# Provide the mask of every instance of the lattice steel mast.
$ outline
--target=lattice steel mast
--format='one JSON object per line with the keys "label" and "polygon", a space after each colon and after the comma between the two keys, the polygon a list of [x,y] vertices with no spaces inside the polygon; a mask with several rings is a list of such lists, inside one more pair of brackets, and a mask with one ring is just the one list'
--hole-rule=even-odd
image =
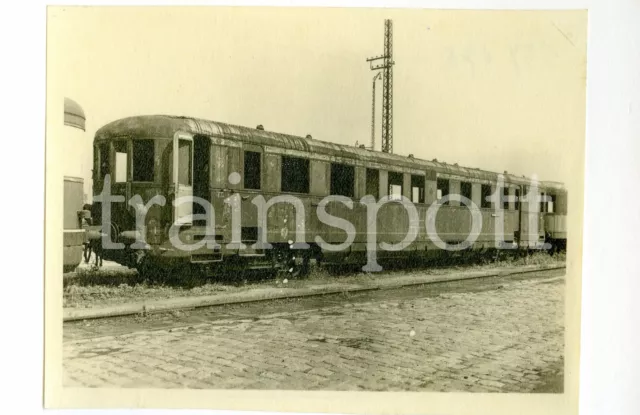
{"label": "lattice steel mast", "polygon": [[[393,66],[395,62],[393,60],[393,45],[392,38],[393,31],[392,20],[386,18],[385,23],[384,48],[384,54],[379,56],[366,59],[370,64],[371,70],[383,69],[383,92],[382,115],[382,152],[393,153]],[[374,65],[370,62],[376,61],[382,59],[383,64]]]}

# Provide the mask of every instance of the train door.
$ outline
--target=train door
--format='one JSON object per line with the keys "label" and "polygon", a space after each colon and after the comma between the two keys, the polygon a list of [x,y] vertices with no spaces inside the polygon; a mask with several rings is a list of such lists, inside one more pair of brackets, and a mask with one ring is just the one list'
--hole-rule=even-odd
{"label": "train door", "polygon": [[[116,224],[116,232],[133,226],[132,220],[133,216],[127,214],[127,210],[132,209],[128,202],[132,198],[131,179],[131,141],[122,139],[111,142],[112,150],[109,163],[111,167],[110,174],[111,186],[110,191],[113,196],[123,196],[126,203],[114,203],[111,207],[111,221]],[[116,240],[118,236],[116,233],[111,236]]]}
{"label": "train door", "polygon": [[129,141],[124,140],[113,141],[113,169],[111,179],[111,190],[112,194],[125,196],[126,201],[130,199],[130,158]]}
{"label": "train door", "polygon": [[[174,208],[174,222],[182,224],[192,224],[193,203],[190,198],[193,196],[193,136],[182,133],[178,133],[174,136],[173,143],[173,183],[175,191],[175,200],[182,200]],[[188,198],[190,199],[180,199],[182,198]]]}
{"label": "train door", "polygon": [[500,218],[503,234],[503,242],[508,243],[513,242],[513,232],[514,228],[510,211],[509,194],[509,186],[507,183],[503,183],[502,188],[498,190],[500,191],[500,195],[498,201],[501,205],[501,218]]}
{"label": "train door", "polygon": [[520,214],[520,233],[522,246],[534,249],[544,237],[544,232],[540,232],[541,226],[543,226],[542,215],[540,211],[539,192],[537,185],[532,186],[523,186],[522,193],[524,197],[523,201],[520,205],[521,209]]}
{"label": "train door", "polygon": [[[193,188],[194,196],[198,198],[202,199],[211,204],[211,197],[210,184],[211,176],[210,155],[210,140],[208,136],[196,135],[193,139],[194,146],[193,163],[194,178],[193,183]],[[206,224],[206,220],[201,218],[207,213],[202,201],[198,200],[194,200],[193,205],[193,214],[198,216],[199,219],[194,219],[194,225],[202,226]]]}
{"label": "train door", "polygon": [[523,197],[523,190],[521,186],[518,186],[515,190],[515,207],[517,214],[517,229],[515,235],[515,241],[519,247],[523,247],[523,234],[524,230],[523,225],[523,205],[522,201]]}

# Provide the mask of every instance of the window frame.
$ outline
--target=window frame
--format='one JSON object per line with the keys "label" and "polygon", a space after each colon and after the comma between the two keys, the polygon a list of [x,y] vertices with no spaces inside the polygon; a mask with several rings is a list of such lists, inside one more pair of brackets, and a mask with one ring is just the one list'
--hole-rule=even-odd
{"label": "window frame", "polygon": [[[550,213],[555,214],[556,212],[556,204],[557,196],[554,194],[550,194],[548,195],[549,199],[547,202],[547,212],[545,213]],[[549,206],[551,206],[551,209],[549,209]]]}
{"label": "window frame", "polygon": [[543,191],[540,191],[539,194],[540,200],[539,205],[539,209],[540,213],[547,213],[547,201],[546,199],[547,193]]}
{"label": "window frame", "polygon": [[509,197],[509,186],[505,185],[503,185],[501,192],[501,201],[502,209],[505,210],[510,210]]}
{"label": "window frame", "polygon": [[[380,170],[375,168],[365,167],[365,194],[373,196],[377,201],[380,197]],[[375,182],[375,189],[374,194],[369,193],[368,189],[372,186],[369,186],[369,180],[370,176],[375,176],[376,177]]]}
{"label": "window frame", "polygon": [[[242,158],[243,156],[243,189],[248,190],[262,190],[263,168],[263,151],[257,151],[253,148],[249,148],[247,149],[243,149]],[[258,177],[257,181],[258,183],[258,187],[247,187],[247,153],[257,154],[258,166]]]}
{"label": "window frame", "polygon": [[[131,181],[135,183],[154,183],[156,178],[156,168],[155,164],[156,148],[156,140],[152,138],[143,138],[139,139],[132,139],[131,148]],[[135,161],[135,150],[136,142],[142,142],[144,141],[151,142],[152,153],[151,164],[151,180],[136,180],[134,172],[136,164]]]}
{"label": "window frame", "polygon": [[[280,159],[281,166],[280,177],[280,192],[285,193],[303,194],[307,195],[310,194],[311,185],[310,182],[310,159],[308,158],[293,156],[282,155]],[[306,191],[299,191],[285,190],[283,185],[285,181],[283,181],[285,169],[285,159],[298,160],[303,161],[306,166]]]}
{"label": "window frame", "polygon": [[[111,174],[111,147],[109,142],[101,142],[96,145],[97,151],[97,158],[96,162],[97,176],[99,180],[104,180],[106,174]],[[102,162],[106,156],[107,172],[104,171]]]}
{"label": "window frame", "polygon": [[[131,140],[126,138],[122,138],[118,139],[114,139],[112,142],[111,148],[113,152],[113,168],[111,168],[111,157],[110,160],[110,170],[113,170],[111,181],[115,184],[128,183],[131,179],[131,170],[130,166],[131,154],[131,148],[130,144]],[[124,162],[125,169],[124,180],[118,180],[118,154],[125,154],[125,164]],[[120,151],[118,148],[121,143],[124,144],[125,151]]]}
{"label": "window frame", "polygon": [[[411,199],[412,203],[417,204],[426,204],[426,176],[417,174],[410,174],[410,179]],[[419,189],[418,194],[418,201],[414,201],[414,191],[415,187]],[[421,182],[419,186],[414,185],[416,179]]]}
{"label": "window frame", "polygon": [[[489,199],[490,200],[486,200],[488,195],[490,198],[493,194],[492,189],[492,185],[490,184],[481,184],[480,195],[480,201],[481,203],[480,208],[483,209],[491,209],[493,200]],[[488,188],[488,193],[484,190]]]}
{"label": "window frame", "polygon": [[[465,197],[471,201],[473,200],[473,184],[472,182],[464,181],[460,181],[460,196],[464,196]],[[464,185],[468,185],[468,197],[463,190],[466,186]],[[459,203],[463,204],[462,201]]]}
{"label": "window frame", "polygon": [[[436,180],[436,202],[442,205],[449,205],[449,200],[442,202],[442,199],[450,194],[450,179],[441,177],[437,177]],[[446,186],[442,187],[441,184],[443,184],[446,183]]]}
{"label": "window frame", "polygon": [[[178,141],[177,145],[178,153],[177,158],[178,162],[177,179],[177,184],[180,186],[193,187],[193,157],[194,145],[192,139],[184,139],[178,136]],[[189,150],[189,167],[187,171],[188,173],[188,183],[181,182],[181,168],[182,164],[180,157],[180,149],[182,143],[187,143]]]}
{"label": "window frame", "polygon": [[[330,176],[329,179],[329,195],[334,195],[343,196],[351,198],[355,197],[356,180],[355,175],[355,165],[351,164],[342,163],[336,162],[330,162],[329,167]],[[334,168],[339,169],[345,168],[345,170],[350,170],[351,180],[351,185],[350,194],[345,194],[334,192]]]}
{"label": "window frame", "polygon": [[[401,200],[404,193],[404,173],[402,172],[391,171],[387,171],[387,180],[388,200],[392,201],[393,200]],[[400,191],[398,195],[392,193],[393,186],[400,186]],[[397,180],[391,181],[392,174],[394,178],[400,177],[399,184]]]}

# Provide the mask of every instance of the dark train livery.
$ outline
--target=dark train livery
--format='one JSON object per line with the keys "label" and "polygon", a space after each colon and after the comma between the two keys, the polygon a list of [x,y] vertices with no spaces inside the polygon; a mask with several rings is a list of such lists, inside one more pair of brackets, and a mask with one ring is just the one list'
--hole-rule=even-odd
{"label": "dark train livery", "polygon": [[[526,178],[381,152],[268,131],[185,117],[159,115],[130,117],[109,123],[96,132],[94,143],[94,195],[101,194],[108,174],[111,194],[124,196],[127,201],[139,194],[145,203],[158,194],[167,198],[166,206],[152,205],[146,216],[145,227],[137,230],[135,209],[125,202],[112,204],[110,227],[112,240],[124,244],[122,249],[102,251],[104,256],[140,270],[157,272],[198,265],[246,268],[271,267],[302,275],[312,260],[328,264],[367,263],[367,206],[360,201],[363,196],[399,198],[403,196],[412,201],[418,212],[420,228],[414,241],[399,251],[377,250],[377,259],[437,255],[443,252],[427,233],[425,219],[429,206],[440,203],[435,222],[438,238],[453,245],[466,240],[471,230],[471,211],[454,198],[442,203],[447,195],[463,195],[480,207],[482,230],[467,251],[480,252],[496,249],[496,225],[503,227],[502,247],[537,250],[544,242],[555,248],[564,248],[566,240],[567,193],[562,184],[551,182],[533,182]],[[379,207],[375,237],[378,242],[397,243],[404,239],[409,227],[409,217],[402,203],[392,201]],[[355,232],[353,242],[340,251],[325,249],[317,241],[318,236],[329,244],[342,244],[348,233],[320,220],[317,213],[318,204],[328,195],[341,195],[353,201],[352,209],[339,202],[327,203],[326,212],[354,224]],[[267,201],[279,195],[294,195],[304,206],[304,240],[310,249],[296,250],[296,207],[291,203],[276,203],[266,211],[266,224],[259,221],[255,198],[262,196]],[[204,221],[192,219],[192,213],[203,213],[200,204],[172,205],[174,198],[191,195],[206,199],[214,208],[215,235],[208,235]],[[178,250],[169,239],[169,228],[176,222],[181,222],[179,237],[185,244],[201,242],[208,237],[215,248],[203,247],[193,251]],[[240,238],[247,249],[232,244],[232,219],[240,221]],[[101,223],[101,203],[94,203],[92,213],[95,225]],[[238,194],[240,213],[236,213],[225,199]],[[141,231],[145,232],[147,246],[141,249],[134,244]],[[263,236],[272,246],[271,250],[252,245]]]}

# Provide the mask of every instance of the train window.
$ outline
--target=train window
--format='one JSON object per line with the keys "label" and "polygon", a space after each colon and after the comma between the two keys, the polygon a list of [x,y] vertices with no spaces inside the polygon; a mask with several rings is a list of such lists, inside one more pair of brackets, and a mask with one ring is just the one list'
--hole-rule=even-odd
{"label": "train window", "polygon": [[[439,201],[444,197],[449,195],[449,180],[447,179],[439,179],[441,178],[437,179],[437,200]],[[448,204],[448,201],[443,203],[444,204]]]}
{"label": "train window", "polygon": [[282,156],[281,183],[281,192],[304,193],[309,193],[309,160],[300,158],[286,156]]}
{"label": "train window", "polygon": [[244,189],[261,189],[261,153],[257,152],[249,151],[244,151]]}
{"label": "train window", "polygon": [[403,173],[395,172],[388,172],[388,178],[389,192],[388,192],[390,200],[399,200],[402,198],[403,190]]}
{"label": "train window", "polygon": [[516,188],[515,191],[515,210],[520,210],[520,197],[521,197],[519,188]]}
{"label": "train window", "polygon": [[541,213],[545,213],[546,212],[547,202],[547,198],[546,193],[542,192],[540,194],[540,211]]}
{"label": "train window", "polygon": [[132,169],[133,181],[142,182],[153,182],[154,178],[154,141],[149,139],[145,139],[143,140],[133,140]]}
{"label": "train window", "polygon": [[491,208],[491,198],[492,194],[491,187],[490,185],[482,184],[481,187],[481,208]]}
{"label": "train window", "polygon": [[506,187],[502,187],[502,196],[503,210],[508,210],[509,208],[509,188],[505,186]]}
{"label": "train window", "polygon": [[472,198],[472,184],[469,182],[461,182],[460,187],[460,195],[470,200],[471,202]]}
{"label": "train window", "polygon": [[372,169],[366,168],[366,195],[371,195],[377,199],[379,198],[379,171],[376,169]]}
{"label": "train window", "polygon": [[110,174],[110,160],[109,143],[103,143],[99,145],[98,164],[97,168],[99,173],[99,179],[103,179],[106,174]]}
{"label": "train window", "polygon": [[420,175],[411,175],[412,203],[425,203],[425,177]]}
{"label": "train window", "polygon": [[547,212],[550,213],[554,213],[554,207],[556,199],[556,196],[554,195],[548,195]]}
{"label": "train window", "polygon": [[178,183],[183,185],[190,186],[192,183],[192,169],[191,165],[192,161],[192,141],[188,140],[179,140],[178,153]]}
{"label": "train window", "polygon": [[128,162],[127,141],[118,141],[114,142],[115,158],[115,173],[114,182],[118,183],[127,181],[128,175],[127,166],[128,168]]}
{"label": "train window", "polygon": [[340,195],[350,197],[354,197],[355,170],[354,166],[342,164],[332,163],[331,166],[330,195]]}

